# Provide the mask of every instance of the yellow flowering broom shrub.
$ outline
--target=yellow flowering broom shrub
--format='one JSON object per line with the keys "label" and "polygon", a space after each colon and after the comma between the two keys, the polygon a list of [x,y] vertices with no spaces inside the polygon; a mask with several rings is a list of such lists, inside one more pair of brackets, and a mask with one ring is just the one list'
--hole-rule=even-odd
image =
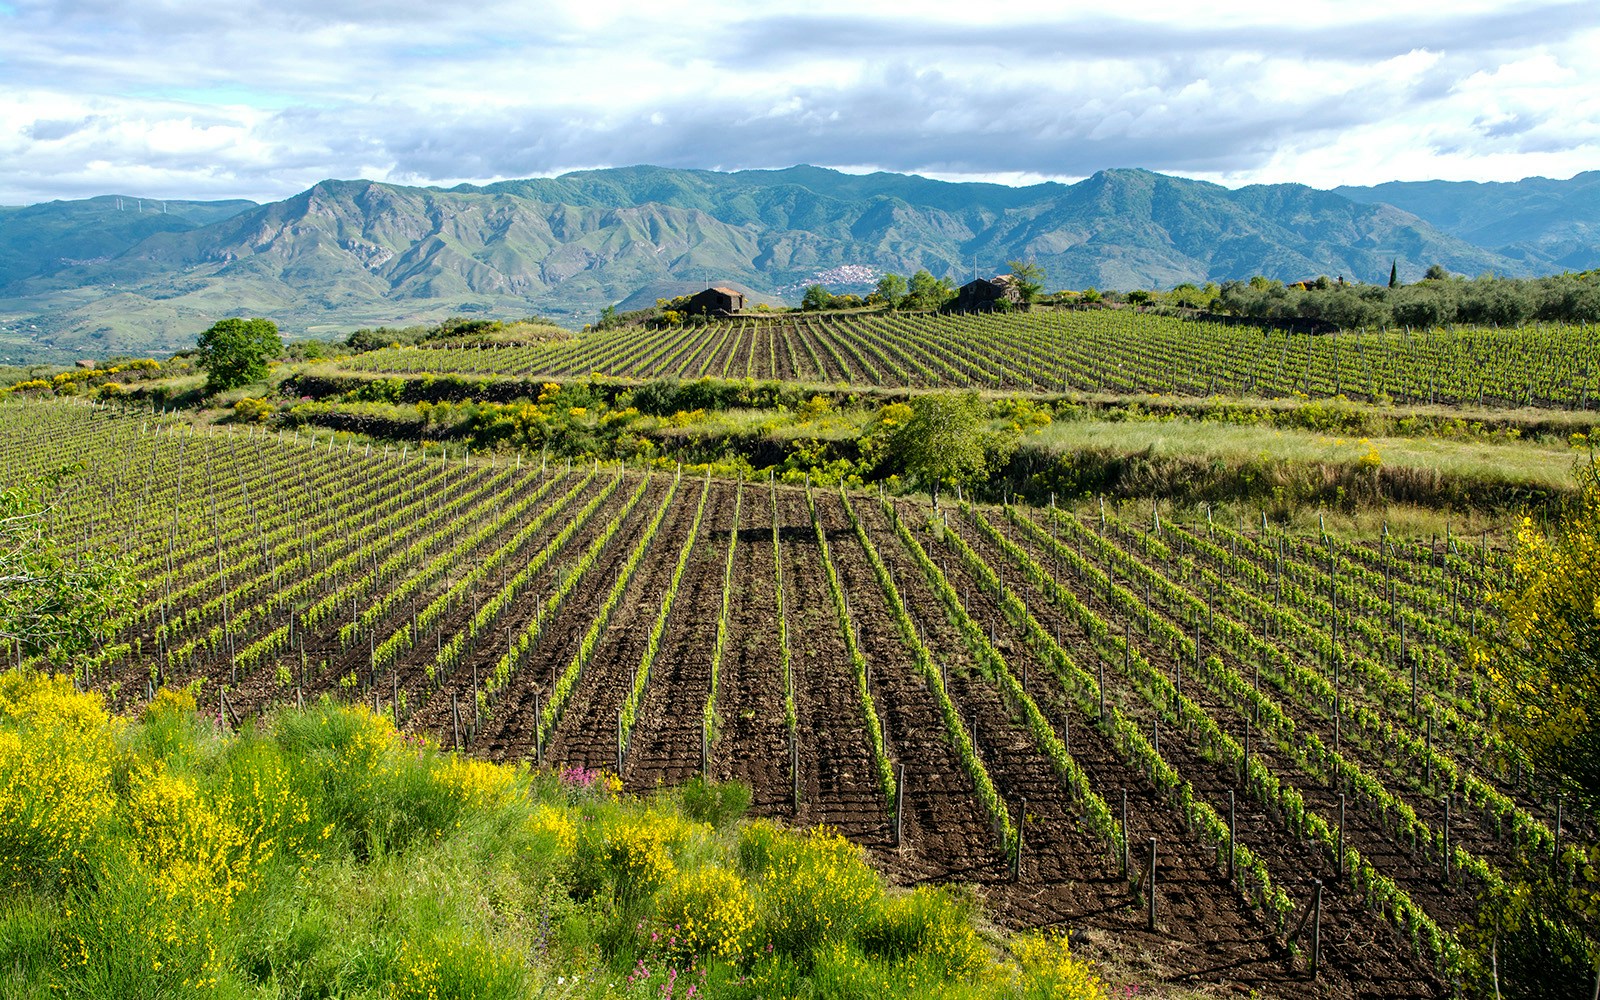
{"label": "yellow flowering broom shrub", "polygon": [[132,979],[141,979],[166,991],[182,988],[203,989],[214,985],[223,968],[214,937],[235,897],[257,874],[246,834],[227,817],[228,803],[208,801],[189,777],[171,773],[162,762],[135,762],[122,808],[123,852],[105,857],[96,892],[82,899],[69,938],[69,955],[76,958],[85,979],[110,990]]}
{"label": "yellow flowering broom shrub", "polygon": [[1591,467],[1580,474],[1581,494],[1570,517],[1554,531],[1542,531],[1525,517],[1519,530],[1511,586],[1497,598],[1505,619],[1487,644],[1473,652],[1477,662],[1487,670],[1495,689],[1497,724],[1505,735],[1528,754],[1535,769],[1562,779],[1593,808],[1600,803],[1600,631],[1600,472]]}
{"label": "yellow flowering broom shrub", "polygon": [[1094,972],[1090,965],[1072,957],[1067,936],[1055,933],[1028,933],[1019,935],[1011,943],[1011,951],[1015,964],[1012,971],[1016,995],[1028,1000],[1102,1000],[1108,993],[1106,985]]}
{"label": "yellow flowering broom shrub", "polygon": [[579,881],[609,885],[616,900],[623,903],[638,902],[649,898],[671,878],[676,868],[669,849],[668,833],[662,829],[663,824],[646,817],[617,816],[606,823],[595,823],[583,829],[578,841]]}
{"label": "yellow flowering broom shrub", "polygon": [[781,834],[767,823],[752,823],[746,829],[740,855],[754,866],[761,918],[760,933],[777,952],[804,959],[816,946],[852,935],[883,895],[881,882],[864,861],[858,848],[833,830],[819,826],[803,839]]}
{"label": "yellow flowering broom shrub", "polygon": [[504,949],[496,948],[474,936],[434,936],[420,942],[408,939],[403,942],[396,959],[397,974],[389,992],[393,1000],[497,1000],[527,992],[525,969],[518,956]]}
{"label": "yellow flowering broom shrub", "polygon": [[989,949],[974,927],[974,904],[943,887],[921,886],[912,891],[888,896],[863,925],[858,937],[866,954],[903,963],[923,965],[940,976],[963,981],[978,975],[990,965]]}
{"label": "yellow flowering broom shrub", "polygon": [[548,863],[563,864],[571,860],[577,844],[577,826],[567,809],[545,803],[540,803],[534,807],[525,824],[525,829],[529,837],[529,849],[541,853]]}
{"label": "yellow flowering broom shrub", "polygon": [[133,861],[152,887],[171,900],[193,904],[225,906],[256,873],[255,852],[251,850],[246,833],[231,821],[231,803],[225,796],[219,801],[207,801],[190,777],[169,772],[162,761],[136,763],[128,776],[128,790],[124,809]]}
{"label": "yellow flowering broom shrub", "polygon": [[69,676],[38,674],[25,671],[7,671],[0,674],[0,720],[14,724],[56,727],[79,733],[91,733],[111,728],[115,725],[98,693],[81,693],[76,690]]}
{"label": "yellow flowering broom shrub", "polygon": [[742,880],[728,869],[707,866],[690,872],[677,874],[657,900],[659,929],[655,931],[657,948],[665,953],[686,957],[706,957],[737,959],[752,949],[755,914],[753,902]]}
{"label": "yellow flowering broom shrub", "polygon": [[459,808],[466,811],[491,810],[503,807],[516,792],[518,771],[514,768],[452,754],[441,758],[432,770],[432,776],[441,793]]}
{"label": "yellow flowering broom shrub", "polygon": [[67,678],[32,678],[18,671],[0,675],[0,773],[0,890],[11,892],[27,888],[61,888],[81,883],[91,871],[92,850],[118,807],[112,780],[117,757],[116,730],[97,695],[77,694]]}

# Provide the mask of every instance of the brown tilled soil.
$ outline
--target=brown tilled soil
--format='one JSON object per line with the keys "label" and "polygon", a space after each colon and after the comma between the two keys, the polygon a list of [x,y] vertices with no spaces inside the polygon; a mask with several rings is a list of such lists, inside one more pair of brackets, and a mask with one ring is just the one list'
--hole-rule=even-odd
{"label": "brown tilled soil", "polygon": [[[895,884],[961,883],[1006,927],[1068,927],[1086,936],[1080,952],[1105,959],[1118,976],[1217,993],[1345,998],[1444,997],[1451,988],[1332,868],[1325,852],[1237,788],[1235,775],[1178,726],[1162,728],[1160,751],[1200,797],[1226,816],[1229,790],[1238,793],[1238,833],[1300,907],[1310,901],[1312,877],[1323,880],[1322,974],[1310,980],[1303,940],[1294,947],[1227,877],[1215,851],[1116,749],[950,549],[922,530],[916,534],[1039,707],[1115,816],[1126,796],[1133,880],[1143,872],[1150,838],[1157,840],[1158,912],[1155,931],[1147,929],[1144,902],[1023,718],[975,654],[875,499],[852,499],[870,544],[885,562],[918,636],[909,641],[837,494],[818,489],[815,500],[881,721],[888,760],[904,773],[902,836],[894,842],[893,805],[883,794],[842,623],[829,594],[826,566],[802,491],[782,488],[748,485],[735,523],[734,484],[716,483],[669,616],[621,772],[628,788],[641,791],[682,782],[701,770],[701,721],[709,691],[729,532],[737,532],[727,632],[706,769],[712,777],[749,783],[753,812],[802,828],[825,824],[860,843]],[[534,758],[534,713],[570,661],[671,483],[662,472],[518,664],[508,686],[473,727],[473,675],[482,682],[514,635],[528,629],[545,597],[620,508],[639,480],[631,475],[465,653],[453,674],[428,680],[433,654],[610,480],[604,472],[497,572],[369,685],[366,641],[342,647],[335,636],[349,609],[303,639],[309,659],[330,667],[300,677],[298,651],[281,656],[307,698],[326,692],[391,708],[396,686],[405,694],[404,728],[453,744],[457,704],[467,752],[498,761]],[[700,496],[701,482],[685,478],[648,553],[627,586],[544,753],[543,764],[617,768],[617,716],[642,657]],[[1471,914],[1472,886],[1441,882],[1436,863],[1384,828],[1366,804],[1346,801],[1348,839],[1449,928]],[[935,693],[913,656],[913,641],[925,644],[1009,817],[1025,831],[1019,878],[1013,872],[952,739]],[[1101,668],[1089,635],[972,525],[952,512],[950,522],[1091,675]],[[1331,821],[1338,801],[1277,747],[1255,740],[1255,752]],[[287,698],[274,662],[241,679],[230,696],[235,711],[245,715]],[[1157,713],[1116,662],[1105,664],[1106,699],[1149,732]],[[786,722],[773,541],[777,521],[797,725]],[[1245,724],[1236,704],[1195,677],[1185,677],[1184,691],[1237,737]],[[1374,749],[1351,746],[1349,752],[1432,819],[1439,806],[1407,776],[1390,776]],[[1507,855],[1479,817],[1461,815],[1456,830],[1461,841],[1493,860]],[[441,578],[376,624],[380,642],[446,588]],[[1120,632],[1122,615],[1068,572],[1061,582]],[[1159,671],[1177,668],[1170,651],[1135,625],[1133,643]],[[1330,740],[1328,719],[1283,702],[1298,726]],[[213,656],[190,672],[227,681],[226,657]],[[140,685],[148,664],[132,664],[105,679]],[[722,347],[740,372],[751,346],[748,337]],[[1006,534],[1053,571],[1053,562],[1013,528]],[[756,340],[756,368],[770,364],[765,334]],[[829,375],[838,362],[813,341]],[[462,558],[483,559],[503,537]],[[779,369],[791,368],[790,354],[779,344]],[[268,619],[242,645],[280,623]],[[411,543],[403,532],[382,549]],[[339,684],[354,671],[355,689]]]}

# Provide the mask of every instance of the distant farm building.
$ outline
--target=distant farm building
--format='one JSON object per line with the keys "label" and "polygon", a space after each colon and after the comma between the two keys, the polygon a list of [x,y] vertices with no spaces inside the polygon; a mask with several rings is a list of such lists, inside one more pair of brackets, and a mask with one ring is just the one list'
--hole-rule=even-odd
{"label": "distant farm building", "polygon": [[[1312,279],[1307,279],[1287,284],[1287,288],[1300,291],[1323,290],[1334,287],[1334,283],[1325,275]],[[1340,275],[1336,282],[1339,287],[1346,284],[1344,277]]]}
{"label": "distant farm building", "polygon": [[680,311],[689,314],[703,314],[713,316],[730,316],[742,310],[745,306],[745,297],[742,293],[730,288],[720,286],[708,288],[692,296],[680,307]]}
{"label": "distant farm building", "polygon": [[1004,308],[1000,303],[1005,302],[1013,306],[1020,306],[1024,299],[1013,275],[1008,274],[986,279],[976,279],[960,287],[955,298],[944,307],[949,312],[981,312]]}

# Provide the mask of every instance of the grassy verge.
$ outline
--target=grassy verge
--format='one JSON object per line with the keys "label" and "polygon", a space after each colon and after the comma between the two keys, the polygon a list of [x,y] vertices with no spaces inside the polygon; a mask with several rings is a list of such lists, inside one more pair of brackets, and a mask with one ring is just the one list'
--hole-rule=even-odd
{"label": "grassy verge", "polygon": [[1547,487],[1570,487],[1574,450],[1564,442],[1398,436],[1359,437],[1261,424],[1237,425],[1192,419],[1168,419],[1146,422],[1086,420],[1053,422],[1034,439],[1038,448],[1058,452],[1110,449],[1159,457],[1179,455],[1226,462],[1257,458],[1311,464],[1399,468],[1435,471],[1443,475],[1525,483]]}
{"label": "grassy verge", "polygon": [[1157,499],[1178,504],[1230,504],[1263,511],[1282,522],[1303,515],[1307,509],[1356,513],[1375,510],[1382,519],[1392,507],[1427,508],[1458,519],[1470,515],[1501,516],[1532,508],[1550,508],[1571,498],[1574,462],[1587,452],[1551,439],[1406,437],[1352,438],[1318,431],[1176,419],[1134,422],[1056,421],[1024,442],[1004,474],[1018,494],[1036,500],[1050,492],[1063,499],[1088,496]]}
{"label": "grassy verge", "polygon": [[197,716],[188,693],[163,691],[140,720],[118,720],[66,680],[12,672],[0,679],[0,994],[11,997],[228,997],[805,996],[1100,997],[1107,987],[1053,935],[1003,936],[984,927],[970,898],[942,888],[888,890],[851,844],[823,829],[800,834],[741,818],[748,790],[697,783],[644,800],[622,797],[610,775],[580,770],[553,772],[475,762],[397,733],[383,716],[326,703],[277,715],[234,735]]}

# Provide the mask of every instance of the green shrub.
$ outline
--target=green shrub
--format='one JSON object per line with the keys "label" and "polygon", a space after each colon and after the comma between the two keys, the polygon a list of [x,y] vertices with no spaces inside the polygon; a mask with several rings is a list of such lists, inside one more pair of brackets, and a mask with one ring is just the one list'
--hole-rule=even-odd
{"label": "green shrub", "polygon": [[683,787],[680,794],[685,815],[698,822],[706,823],[716,829],[724,828],[742,817],[750,805],[752,794],[750,786],[741,782],[713,783],[695,775]]}

